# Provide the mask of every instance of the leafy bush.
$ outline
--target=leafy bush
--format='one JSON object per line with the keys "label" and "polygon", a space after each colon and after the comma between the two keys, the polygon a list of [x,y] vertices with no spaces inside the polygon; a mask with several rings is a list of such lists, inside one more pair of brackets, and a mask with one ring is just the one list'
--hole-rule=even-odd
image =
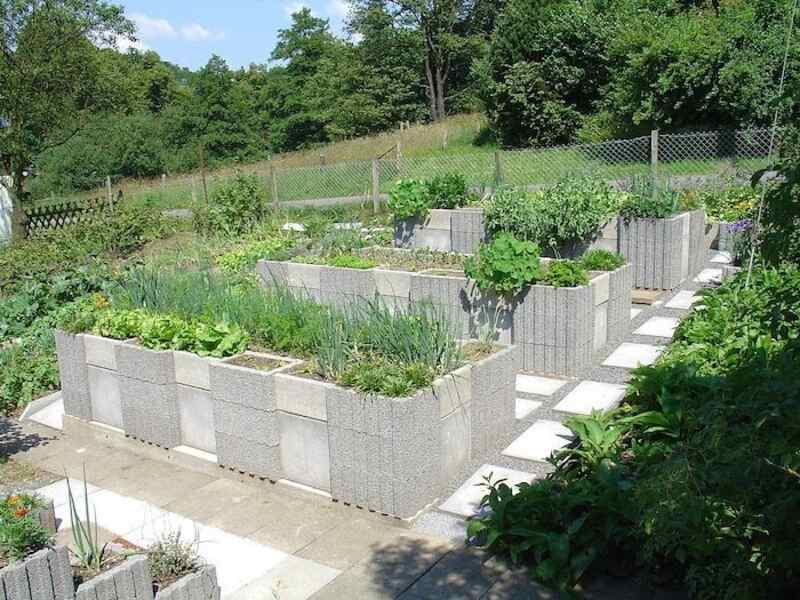
{"label": "leafy bush", "polygon": [[800,444],[800,383],[796,376],[800,363],[800,271],[795,267],[754,271],[749,286],[742,275],[703,295],[703,310],[696,310],[680,324],[673,342],[654,365],[635,370],[625,405],[619,410],[569,420],[566,424],[580,441],[552,458],[553,473],[515,492],[496,481],[483,502],[492,509],[470,523],[468,533],[484,545],[532,568],[533,576],[570,594],[581,580],[612,565],[637,567],[665,582],[681,582],[693,597],[708,599],[793,597],[798,590],[796,536],[800,523],[796,508],[800,500],[798,448]]}
{"label": "leafy bush", "polygon": [[558,260],[556,261],[551,261],[543,271],[538,279],[539,283],[556,287],[574,287],[588,285],[588,276],[586,270],[581,263],[569,260]]}
{"label": "leafy bush", "polygon": [[511,295],[520,291],[527,285],[534,283],[540,277],[539,262],[539,248],[534,242],[517,239],[513,234],[501,233],[493,238],[490,243],[481,245],[477,257],[465,260],[464,269],[468,277],[476,282],[480,289],[493,291],[501,295]]}
{"label": "leafy bush", "polygon": [[783,183],[769,189],[766,196],[761,226],[759,252],[762,257],[769,263],[775,265],[785,262],[800,265],[800,164],[790,164],[781,171],[786,178]]}
{"label": "leafy bush", "polygon": [[388,362],[384,360],[372,358],[361,360],[347,364],[339,377],[338,382],[344,386],[351,387],[366,393],[376,393],[391,397],[399,397],[408,396],[418,389],[431,385],[434,380],[434,374],[427,365],[414,363],[408,364],[397,364]]}
{"label": "leafy bush", "polygon": [[511,190],[504,190],[495,195],[486,208],[485,219],[487,230],[492,234],[506,232],[514,234],[517,238],[532,241],[557,256],[562,254],[573,255],[577,253],[581,245],[591,240],[619,207],[621,196],[602,181],[588,178],[568,178],[545,190],[531,194],[524,194]]}
{"label": "leafy bush", "polygon": [[17,494],[0,500],[0,566],[4,562],[12,562],[20,560],[52,543],[52,536],[33,517],[33,511],[42,506],[42,501],[38,497],[25,494]]}
{"label": "leafy bush", "polygon": [[362,270],[374,268],[378,264],[373,261],[353,254],[338,254],[333,256],[328,256],[308,255],[296,257],[294,261],[299,263],[325,265],[334,267],[345,268],[358,269]]}
{"label": "leafy bush", "polygon": [[427,184],[427,192],[431,208],[442,209],[453,209],[462,206],[466,203],[467,193],[467,185],[466,178],[462,175],[453,173],[434,177]]}
{"label": "leafy bush", "polygon": [[626,259],[620,254],[603,249],[593,249],[588,251],[581,257],[580,262],[586,271],[613,271],[621,267],[626,263]]}
{"label": "leafy bush", "polygon": [[619,211],[620,216],[627,221],[639,218],[650,219],[667,218],[679,211],[679,195],[665,182],[656,181],[649,177],[637,177],[632,180],[630,194],[623,202]]}
{"label": "leafy bush", "polygon": [[423,181],[410,179],[405,179],[397,182],[390,192],[388,203],[388,207],[396,219],[407,219],[416,217],[425,218],[431,208],[427,185]]}
{"label": "leafy bush", "polygon": [[203,233],[210,233],[221,232],[229,234],[238,234],[251,230],[266,213],[266,194],[263,183],[256,175],[250,175],[237,172],[234,177],[221,183],[212,193],[210,205],[206,210],[195,210],[195,229]]}
{"label": "leafy bush", "polygon": [[288,238],[268,238],[270,239],[249,242],[233,250],[227,252],[217,257],[216,262],[222,271],[229,274],[239,273],[251,268],[260,260],[287,260],[290,255],[289,249],[295,244]]}
{"label": "leafy bush", "polygon": [[724,222],[731,223],[754,217],[754,212],[760,195],[756,189],[744,187],[728,187],[730,188],[704,190],[697,192],[688,192],[683,195],[692,197],[699,205],[705,209],[708,220],[715,222]]}

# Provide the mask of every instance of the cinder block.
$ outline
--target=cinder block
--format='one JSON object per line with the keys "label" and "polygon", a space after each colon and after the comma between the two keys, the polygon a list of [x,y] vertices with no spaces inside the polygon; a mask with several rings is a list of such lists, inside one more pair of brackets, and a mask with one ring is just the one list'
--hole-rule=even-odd
{"label": "cinder block", "polygon": [[116,371],[88,365],[87,369],[92,415],[92,420],[107,425],[120,429],[124,428],[120,390],[119,376]]}
{"label": "cinder block", "polygon": [[279,373],[274,376],[274,388],[277,406],[278,410],[327,422],[326,401],[326,392],[334,386],[328,383],[317,381],[312,379],[294,376],[286,373]]}
{"label": "cinder block", "polygon": [[157,384],[139,380],[124,376],[119,377],[123,427],[127,435],[168,448],[180,445],[180,427],[176,384]]}
{"label": "cinder block", "polygon": [[261,356],[282,362],[281,366],[272,371],[263,371],[230,364],[229,359],[214,362],[209,364],[209,378],[212,394],[215,399],[262,410],[276,410],[273,374],[289,370],[301,362],[272,355],[261,354]]}
{"label": "cinder block", "polygon": [[294,263],[287,263],[288,273],[288,286],[293,287],[310,290],[317,290],[321,289],[321,275],[323,268],[321,265]]}
{"label": "cinder block", "polygon": [[427,229],[446,230],[451,230],[451,216],[454,211],[446,209],[431,209],[425,221],[424,227]]}
{"label": "cinder block", "polygon": [[117,368],[120,375],[138,380],[155,384],[170,384],[175,383],[175,372],[173,351],[169,350],[157,351],[148,349],[133,343],[122,342],[115,346]]}
{"label": "cinder block", "polygon": [[83,334],[82,336],[84,343],[86,362],[87,364],[112,370],[117,370],[115,347],[121,343],[121,341],[88,334]]}
{"label": "cinder block", "polygon": [[229,435],[218,431],[216,437],[216,442],[218,463],[223,466],[269,479],[275,481],[284,478],[281,463],[281,453],[279,445],[271,446],[266,444],[243,439],[239,437]]}
{"label": "cinder block", "polygon": [[425,228],[415,231],[413,239],[413,248],[424,248],[441,251],[451,251],[451,233],[449,229],[431,229]]}
{"label": "cinder block", "polygon": [[328,437],[328,428],[325,422],[292,414],[278,413],[278,421],[280,428],[280,443],[282,467],[286,478],[299,483],[318,489],[326,491],[331,491],[330,470],[330,459]]}
{"label": "cinder block", "polygon": [[439,399],[440,411],[440,417],[444,418],[455,411],[469,406],[471,400],[472,386],[471,365],[466,365],[450,373],[445,375],[434,383],[433,390],[435,396]]}
{"label": "cinder block", "polygon": [[260,284],[264,287],[269,287],[275,285],[284,287],[289,285],[288,270],[288,263],[275,261],[259,260],[256,266],[256,273]]}
{"label": "cinder block", "polygon": [[608,334],[608,303],[594,307],[594,327],[593,346],[594,350],[598,350],[607,344]]}
{"label": "cinder block", "polygon": [[84,343],[81,335],[72,335],[57,329],[54,333],[65,414],[85,420],[92,420],[92,415]]}
{"label": "cinder block", "polygon": [[128,569],[131,574],[136,592],[136,600],[153,600],[153,590],[149,567],[146,557],[142,556],[135,556],[127,559],[127,563]]}
{"label": "cinder block", "polygon": [[214,405],[210,391],[188,386],[177,384],[177,397],[180,425],[181,444],[213,454],[216,452],[214,410]]}
{"label": "cinder block", "polygon": [[181,351],[173,351],[173,357],[175,372],[175,380],[177,383],[205,390],[210,390],[210,385],[209,366],[215,359],[200,356],[193,353]]}
{"label": "cinder block", "polygon": [[374,297],[377,290],[374,275],[372,269],[355,269],[324,266],[320,273],[320,288],[323,302],[330,303],[339,293],[352,299],[365,298],[370,299]]}
{"label": "cinder block", "polygon": [[610,294],[609,286],[610,284],[610,273],[602,273],[592,277],[589,284],[593,292],[593,300],[595,305],[599,305],[608,301]]}
{"label": "cinder block", "polygon": [[24,561],[9,565],[0,571],[1,582],[6,594],[10,599],[19,600],[39,600],[32,596]]}
{"label": "cinder block", "polygon": [[268,446],[278,446],[280,439],[277,418],[277,411],[268,411],[251,408],[243,405],[215,400],[214,405],[214,415],[215,431],[247,441],[262,443]]}
{"label": "cinder block", "polygon": [[408,300],[410,296],[410,292],[412,273],[400,271],[394,271],[377,268],[370,271],[374,279],[375,289],[380,296],[399,298]]}
{"label": "cinder block", "polygon": [[26,558],[24,561],[31,597],[37,600],[57,600],[54,595],[52,576],[50,570],[48,558],[48,550],[41,550]]}
{"label": "cinder block", "polygon": [[441,472],[440,477],[442,482],[447,482],[456,476],[469,461],[471,453],[470,448],[470,414],[468,408],[464,407],[453,412],[442,419],[441,430]]}
{"label": "cinder block", "polygon": [[394,222],[394,247],[401,248],[410,248],[414,247],[414,238],[417,231],[421,225],[419,218],[416,217],[408,219],[399,219]]}

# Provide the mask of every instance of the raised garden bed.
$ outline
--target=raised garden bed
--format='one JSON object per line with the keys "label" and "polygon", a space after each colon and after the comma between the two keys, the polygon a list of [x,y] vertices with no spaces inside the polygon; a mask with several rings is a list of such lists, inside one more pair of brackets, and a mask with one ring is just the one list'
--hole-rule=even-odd
{"label": "raised garden bed", "polygon": [[358,299],[379,297],[389,305],[406,306],[411,303],[430,302],[444,311],[464,338],[476,337],[488,320],[498,314],[497,332],[502,343],[519,345],[520,349],[518,369],[577,377],[591,364],[592,354],[607,343],[621,338],[628,330],[633,270],[628,264],[608,273],[591,272],[589,285],[572,288],[557,288],[541,285],[530,286],[496,313],[497,298],[480,292],[462,273],[445,274],[437,269],[419,272],[401,271],[380,267],[362,270],[261,260],[256,268],[265,286],[275,282],[287,285],[294,291],[307,293],[326,302],[339,305]]}
{"label": "raised garden bed", "polygon": [[[113,344],[119,382],[122,410],[122,431],[128,436],[169,448],[187,446],[214,454],[221,466],[273,480],[286,479],[331,493],[332,498],[403,518],[411,517],[440,496],[444,484],[470,461],[486,457],[514,425],[515,373],[520,360],[517,347],[497,348],[493,353],[436,380],[433,385],[401,399],[360,392],[306,376],[300,360],[249,352],[226,359],[205,359],[175,351],[152,351],[130,342]],[[86,369],[86,335],[69,335],[59,332],[59,363],[62,369]],[[72,403],[65,403],[66,414],[85,420],[93,420],[92,412],[75,414]],[[89,396],[87,379],[83,389],[73,382],[69,392],[77,397]],[[320,280],[342,284],[350,279],[347,273]],[[64,370],[65,381],[70,381],[70,373]]]}
{"label": "raised garden bed", "polygon": [[[84,583],[75,588],[69,554],[65,545],[39,551],[22,560],[0,570],[0,597],[4,600],[126,600],[154,600],[154,588],[146,556],[132,556],[119,565]],[[155,600],[220,600],[220,589],[217,583],[216,572],[214,566],[205,566],[199,571],[186,576],[155,595]]]}
{"label": "raised garden bed", "polygon": [[[646,289],[674,289],[701,269],[705,261],[705,213],[701,210],[694,210],[663,219],[634,219],[628,222],[621,218],[613,219],[600,229],[595,239],[589,241],[580,250],[599,248],[619,252],[632,264],[634,272],[634,287]],[[478,208],[447,210],[432,210],[427,220],[411,219],[396,221],[394,247],[403,248],[427,248],[473,254],[487,237],[484,226],[483,210]]]}

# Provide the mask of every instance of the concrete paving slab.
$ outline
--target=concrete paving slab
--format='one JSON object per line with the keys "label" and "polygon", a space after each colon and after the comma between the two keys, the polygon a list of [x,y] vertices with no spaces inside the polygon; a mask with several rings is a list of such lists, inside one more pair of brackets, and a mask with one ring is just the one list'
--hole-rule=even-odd
{"label": "concrete paving slab", "polygon": [[283,600],[305,600],[334,580],[341,572],[335,569],[293,556],[288,556],[265,574],[236,591],[226,596],[226,600],[262,600],[276,598]]}
{"label": "concrete paving slab", "polygon": [[643,311],[643,309],[637,308],[631,308],[630,311],[630,316],[631,320],[632,320],[639,316]]}
{"label": "concrete paving slab", "polygon": [[62,394],[60,391],[35,400],[28,405],[21,416],[21,420],[29,420],[59,431],[63,429],[64,406]]}
{"label": "concrete paving slab", "polygon": [[734,261],[730,252],[722,251],[717,251],[712,253],[710,259],[709,259],[711,263],[720,264],[730,264]]}
{"label": "concrete paving slab", "polygon": [[163,507],[178,499],[187,497],[192,494],[198,489],[212,482],[214,478],[201,473],[184,469],[156,460],[142,460],[140,463],[120,471],[118,475],[105,478],[102,483],[103,487],[123,495],[129,495],[158,506]]}
{"label": "concrete paving slab", "polygon": [[440,510],[461,516],[470,517],[478,513],[481,500],[486,494],[485,478],[490,476],[493,483],[504,479],[506,484],[513,488],[524,482],[530,483],[536,478],[533,474],[493,465],[484,464],[443,503],[439,506]]}
{"label": "concrete paving slab", "polygon": [[501,454],[511,457],[534,461],[545,461],[553,452],[565,447],[572,441],[573,437],[571,431],[560,423],[553,421],[541,420],[536,422],[505,449]]}
{"label": "concrete paving slab", "polygon": [[250,498],[257,494],[258,490],[252,486],[246,485],[240,482],[228,479],[218,479],[196,489],[195,493],[177,499],[167,504],[164,508],[169,511],[199,521],[203,521],[224,510],[235,510],[246,502]]}
{"label": "concrete paving slab", "polygon": [[638,328],[634,331],[634,335],[639,335],[657,337],[672,338],[676,329],[679,324],[679,319],[670,317],[654,316],[647,320]]}
{"label": "concrete paving slab", "polygon": [[694,291],[690,290],[682,290],[673,296],[671,300],[665,304],[665,308],[684,310],[691,309],[695,303],[701,300],[700,296],[696,295]]}
{"label": "concrete paving slab", "polygon": [[722,279],[722,268],[705,268],[692,280],[696,283],[707,284],[720,283]]}
{"label": "concrete paving slab", "polygon": [[664,347],[660,347],[646,344],[630,343],[626,342],[621,344],[602,364],[603,366],[627,368],[631,369],[639,366],[652,364],[664,350]]}
{"label": "concrete paving slab", "polygon": [[562,400],[555,406],[555,410],[576,414],[586,415],[590,414],[592,410],[605,411],[618,405],[624,396],[626,387],[622,385],[591,381],[583,381],[577,386]]}
{"label": "concrete paving slab", "polygon": [[518,392],[544,396],[550,396],[566,384],[566,380],[523,374],[518,374],[516,380],[516,388]]}
{"label": "concrete paving slab", "polygon": [[293,502],[291,503],[273,503],[273,507],[267,509],[267,513],[272,519],[268,524],[249,534],[249,538],[257,542],[271,546],[288,553],[294,553],[308,546],[325,533],[357,517],[358,512],[354,515],[351,509],[329,502],[317,505],[310,505],[304,502]]}
{"label": "concrete paving slab", "polygon": [[542,402],[518,398],[516,399],[515,416],[517,420],[523,419],[542,406]]}
{"label": "concrete paving slab", "polygon": [[414,584],[402,598],[423,598],[440,600],[449,599],[479,599],[489,590],[494,581],[491,573],[487,573],[483,566],[484,554],[465,549],[458,552],[450,553],[440,561],[436,565]]}

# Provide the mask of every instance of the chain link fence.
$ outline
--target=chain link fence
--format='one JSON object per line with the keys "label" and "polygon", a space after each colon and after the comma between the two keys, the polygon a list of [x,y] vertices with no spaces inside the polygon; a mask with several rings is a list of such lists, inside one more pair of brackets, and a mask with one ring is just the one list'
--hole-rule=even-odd
{"label": "chain link fence", "polygon": [[[674,187],[702,187],[735,183],[746,184],[755,171],[768,166],[768,155],[771,133],[767,128],[667,134],[655,132],[648,136],[590,144],[569,145],[523,150],[443,154],[426,157],[402,157],[393,151],[385,158],[288,168],[270,167],[268,163],[241,166],[238,170],[258,176],[271,203],[320,205],[354,201],[377,203],[383,199],[397,180],[405,178],[427,179],[440,175],[455,173],[463,175],[471,187],[489,190],[503,184],[533,189],[550,185],[568,176],[595,176],[613,183],[621,183],[634,176],[656,175],[668,178]],[[144,182],[121,182],[102,191],[117,199],[144,199],[165,208],[191,208],[213,198],[214,189],[233,175],[235,169],[227,169],[205,176],[195,174]]]}

